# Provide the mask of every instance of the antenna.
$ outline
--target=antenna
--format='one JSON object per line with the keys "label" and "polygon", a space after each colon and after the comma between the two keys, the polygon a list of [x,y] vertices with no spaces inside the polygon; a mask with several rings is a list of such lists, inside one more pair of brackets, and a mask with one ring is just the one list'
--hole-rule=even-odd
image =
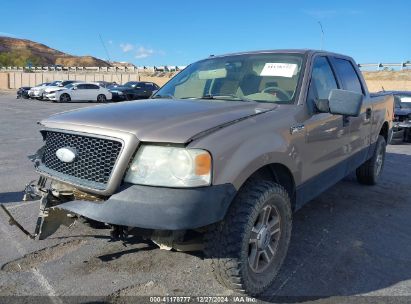
{"label": "antenna", "polygon": [[318,22],[319,26],[320,26],[321,32],[321,50],[323,50],[324,44],[324,32],[322,24],[319,20]]}
{"label": "antenna", "polygon": [[99,37],[105,51],[108,59],[108,62],[111,62],[110,56],[107,48],[106,47],[106,46],[102,38],[101,34],[99,34]]}

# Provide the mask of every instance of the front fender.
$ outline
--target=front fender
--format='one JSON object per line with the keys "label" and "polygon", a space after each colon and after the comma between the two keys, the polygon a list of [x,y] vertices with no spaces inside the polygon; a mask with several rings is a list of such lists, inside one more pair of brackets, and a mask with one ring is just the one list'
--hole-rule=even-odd
{"label": "front fender", "polygon": [[190,145],[190,147],[204,148],[211,152],[213,159],[213,184],[222,184],[231,183],[238,190],[243,184],[252,174],[265,165],[277,163],[281,164],[288,168],[292,174],[295,182],[299,184],[300,178],[301,166],[300,151],[296,150],[298,145],[294,144],[296,140],[304,140],[304,133],[291,135],[290,130],[287,126],[290,126],[290,116],[275,120],[272,114],[268,113],[242,121],[209,135],[202,139]]}

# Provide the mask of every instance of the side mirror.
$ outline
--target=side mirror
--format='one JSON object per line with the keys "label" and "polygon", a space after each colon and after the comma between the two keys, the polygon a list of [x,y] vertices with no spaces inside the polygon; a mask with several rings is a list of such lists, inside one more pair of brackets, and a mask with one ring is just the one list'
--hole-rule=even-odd
{"label": "side mirror", "polygon": [[360,114],[363,101],[363,95],[359,93],[345,90],[337,89],[332,89],[328,99],[320,99],[315,101],[317,109],[321,112],[328,112],[332,114],[349,116],[358,117]]}
{"label": "side mirror", "polygon": [[71,88],[73,89],[71,90],[77,90],[77,87],[75,86]]}

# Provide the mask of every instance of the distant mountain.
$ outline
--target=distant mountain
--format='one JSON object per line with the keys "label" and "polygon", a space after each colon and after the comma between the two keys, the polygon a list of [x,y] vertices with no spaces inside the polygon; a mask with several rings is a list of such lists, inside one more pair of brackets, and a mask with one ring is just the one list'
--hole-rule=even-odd
{"label": "distant mountain", "polygon": [[112,65],[105,61],[92,56],[74,56],[51,48],[43,44],[24,39],[13,38],[9,37],[0,37],[0,66],[24,66],[31,65],[35,66],[39,65],[46,66],[56,65],[69,66],[81,66],[85,67],[90,66],[108,67]]}

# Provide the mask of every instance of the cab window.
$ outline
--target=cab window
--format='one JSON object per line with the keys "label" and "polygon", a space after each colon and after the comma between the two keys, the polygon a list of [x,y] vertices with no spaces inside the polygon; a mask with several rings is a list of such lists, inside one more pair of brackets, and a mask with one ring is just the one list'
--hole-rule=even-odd
{"label": "cab window", "polygon": [[77,89],[82,90],[83,89],[87,89],[86,84],[79,84],[78,86],[77,84]]}
{"label": "cab window", "polygon": [[336,80],[333,72],[327,58],[325,57],[317,57],[314,61],[309,91],[309,99],[328,99],[330,94],[331,90],[338,88]]}
{"label": "cab window", "polygon": [[363,94],[361,83],[357,74],[351,62],[347,60],[338,58],[335,58],[334,60],[336,71],[341,79],[342,85],[345,90],[356,92],[362,94]]}

